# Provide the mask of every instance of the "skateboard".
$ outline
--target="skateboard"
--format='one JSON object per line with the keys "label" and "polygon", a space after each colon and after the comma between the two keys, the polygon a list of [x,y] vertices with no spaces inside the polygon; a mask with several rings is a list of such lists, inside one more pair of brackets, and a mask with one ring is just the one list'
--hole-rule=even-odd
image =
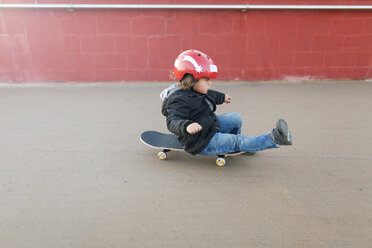
{"label": "skateboard", "polygon": [[[155,131],[146,131],[141,134],[140,139],[144,144],[154,149],[163,150],[158,153],[157,157],[161,160],[165,160],[167,157],[167,153],[171,151],[185,151],[182,145],[174,134],[167,134]],[[255,153],[239,152],[234,153],[229,153],[225,154],[217,155],[218,157],[216,163],[219,167],[223,167],[226,163],[225,157],[234,156],[245,154],[253,154]]]}

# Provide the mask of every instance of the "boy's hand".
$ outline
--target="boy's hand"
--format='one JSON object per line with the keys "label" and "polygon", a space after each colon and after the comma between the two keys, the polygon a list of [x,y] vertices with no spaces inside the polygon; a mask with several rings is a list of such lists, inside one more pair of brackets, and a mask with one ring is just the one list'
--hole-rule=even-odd
{"label": "boy's hand", "polygon": [[225,101],[223,101],[227,104],[231,103],[231,97],[229,95],[225,94]]}
{"label": "boy's hand", "polygon": [[186,131],[190,134],[194,134],[202,130],[202,126],[196,122],[195,122],[191,124],[187,126],[187,127]]}

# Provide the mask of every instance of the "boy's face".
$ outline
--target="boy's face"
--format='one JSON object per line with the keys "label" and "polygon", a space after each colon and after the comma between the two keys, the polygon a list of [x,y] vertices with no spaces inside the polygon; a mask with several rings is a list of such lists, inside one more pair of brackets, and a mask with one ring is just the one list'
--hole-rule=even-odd
{"label": "boy's face", "polygon": [[194,86],[194,90],[202,94],[207,94],[207,92],[209,89],[212,83],[210,79],[208,78],[201,78]]}

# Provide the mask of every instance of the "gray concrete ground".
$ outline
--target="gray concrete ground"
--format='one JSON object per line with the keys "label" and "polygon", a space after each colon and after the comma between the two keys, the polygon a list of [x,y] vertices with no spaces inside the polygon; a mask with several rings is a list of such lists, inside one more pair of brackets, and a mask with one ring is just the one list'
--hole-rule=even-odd
{"label": "gray concrete ground", "polygon": [[244,119],[243,132],[250,136],[259,135],[270,131],[279,117],[286,118],[293,135],[294,146],[260,152],[253,156],[228,157],[226,167],[220,168],[215,165],[215,157],[192,156],[182,152],[171,152],[167,161],[161,161],[156,158],[157,151],[144,146],[138,138],[143,130],[166,131],[165,121],[160,112],[160,91],[170,83],[90,84],[4,84],[0,85],[0,248],[48,248],[85,247],[89,248],[140,247],[363,247],[372,247],[372,150],[370,142],[372,137],[372,82],[250,83],[220,83],[214,83],[214,89],[231,94],[232,104],[219,106],[218,113],[234,111],[240,112]]}

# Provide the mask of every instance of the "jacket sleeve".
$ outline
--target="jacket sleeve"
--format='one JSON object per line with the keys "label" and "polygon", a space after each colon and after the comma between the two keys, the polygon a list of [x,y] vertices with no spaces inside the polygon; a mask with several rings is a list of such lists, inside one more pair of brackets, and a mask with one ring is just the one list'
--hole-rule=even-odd
{"label": "jacket sleeve", "polygon": [[187,126],[193,123],[192,121],[188,119],[189,117],[189,107],[186,102],[181,99],[169,99],[169,101],[165,104],[164,108],[163,113],[166,117],[167,127],[169,131],[179,136],[183,136],[188,135],[187,130],[186,131]]}
{"label": "jacket sleeve", "polygon": [[214,100],[216,104],[223,104],[225,100],[225,94],[214,90],[208,90],[207,95]]}

